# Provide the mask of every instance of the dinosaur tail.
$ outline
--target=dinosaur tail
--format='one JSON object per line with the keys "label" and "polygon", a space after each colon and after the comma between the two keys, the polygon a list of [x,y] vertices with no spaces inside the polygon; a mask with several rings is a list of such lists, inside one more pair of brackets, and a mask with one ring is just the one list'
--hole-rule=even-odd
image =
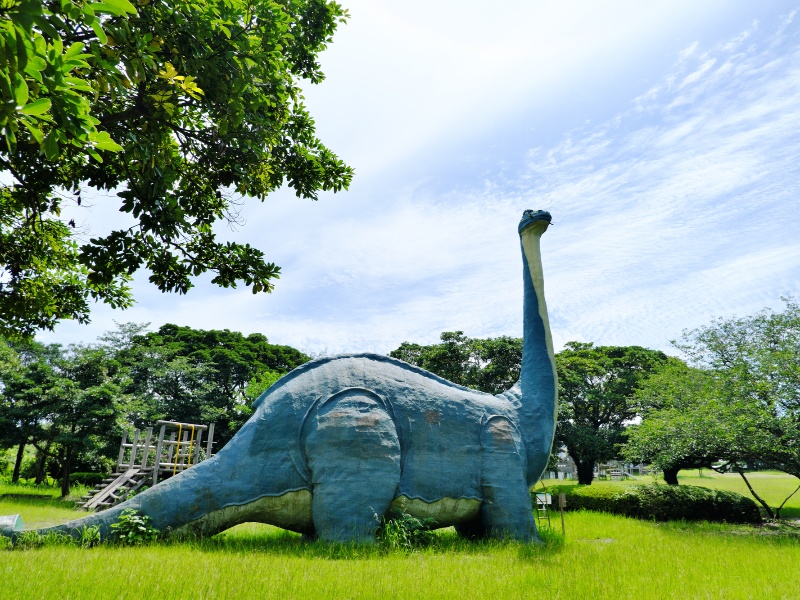
{"label": "dinosaur tail", "polygon": [[[259,485],[260,479],[253,469],[252,462],[241,460],[241,448],[235,449],[243,442],[247,445],[247,434],[252,427],[249,422],[230,443],[216,455],[183,472],[163,481],[128,500],[103,511],[59,525],[35,530],[42,534],[56,532],[79,538],[85,528],[98,527],[101,539],[112,537],[114,532],[112,528],[126,509],[131,509],[150,518],[153,527],[163,532],[184,532],[194,530],[202,534],[212,534],[247,520],[249,515],[236,507],[249,505],[265,494]],[[0,517],[0,534],[15,539],[26,532],[19,516]]]}
{"label": "dinosaur tail", "polygon": [[106,539],[112,536],[113,532],[111,526],[118,521],[124,510],[131,509],[150,517],[155,528],[161,530],[177,529],[202,516],[201,512],[215,509],[217,502],[213,501],[206,490],[213,490],[214,471],[219,471],[212,458],[157,485],[144,491],[128,500],[103,511],[55,526],[32,530],[25,530],[19,514],[12,517],[0,517],[0,534],[15,540],[28,531],[35,531],[43,535],[54,532],[68,535],[77,539],[86,528],[98,527],[101,538]]}

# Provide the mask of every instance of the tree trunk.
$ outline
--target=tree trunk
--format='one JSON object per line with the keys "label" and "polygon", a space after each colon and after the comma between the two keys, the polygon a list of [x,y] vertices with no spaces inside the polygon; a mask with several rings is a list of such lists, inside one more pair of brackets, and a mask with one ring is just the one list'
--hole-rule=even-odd
{"label": "tree trunk", "polygon": [[22,461],[24,456],[24,452],[26,444],[23,441],[18,447],[14,469],[11,482],[14,483],[18,483],[20,475]]}
{"label": "tree trunk", "polygon": [[585,461],[575,461],[578,474],[578,480],[579,484],[588,485],[592,484],[594,473],[594,460],[587,460]]}
{"label": "tree trunk", "polygon": [[736,468],[734,470],[739,474],[744,481],[750,492],[753,497],[760,503],[767,513],[769,518],[772,519],[776,517],[772,510],[769,506],[755,491],[746,477],[742,469]]}
{"label": "tree trunk", "polygon": [[775,518],[776,520],[780,519],[780,512],[789,499],[800,490],[800,486],[799,486],[788,496],[787,497],[775,511]]}
{"label": "tree trunk", "polygon": [[47,465],[47,456],[40,452],[36,459],[36,481],[33,482],[37,485],[39,485],[44,481],[45,473],[45,468]]}
{"label": "tree trunk", "polygon": [[679,485],[679,482],[677,476],[680,469],[679,467],[674,467],[670,468],[664,468],[663,473],[665,482],[670,485]]}
{"label": "tree trunk", "polygon": [[70,492],[70,477],[72,454],[72,449],[69,445],[66,450],[62,469],[61,488],[61,496],[64,497],[68,496]]}
{"label": "tree trunk", "polygon": [[44,481],[46,473],[46,465],[48,454],[42,451],[37,448],[37,463],[36,478],[35,482],[37,486]]}

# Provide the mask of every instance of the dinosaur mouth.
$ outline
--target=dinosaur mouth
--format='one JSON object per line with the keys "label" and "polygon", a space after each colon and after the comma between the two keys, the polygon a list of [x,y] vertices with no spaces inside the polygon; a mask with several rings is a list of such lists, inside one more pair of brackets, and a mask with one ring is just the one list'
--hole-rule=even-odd
{"label": "dinosaur mouth", "polygon": [[534,223],[541,221],[545,221],[549,224],[551,221],[551,215],[549,212],[542,210],[525,210],[518,227],[518,232],[521,234],[523,230]]}

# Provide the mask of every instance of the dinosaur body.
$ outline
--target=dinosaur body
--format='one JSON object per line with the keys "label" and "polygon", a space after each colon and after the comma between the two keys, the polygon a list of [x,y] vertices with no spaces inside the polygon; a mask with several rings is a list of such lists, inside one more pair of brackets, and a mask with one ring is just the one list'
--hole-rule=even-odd
{"label": "dinosaur body", "polygon": [[543,297],[538,242],[550,220],[549,213],[526,211],[520,226],[525,277],[525,331],[521,380],[510,390],[495,396],[458,386],[428,372],[387,356],[368,354],[347,355],[311,361],[283,377],[257,400],[253,416],[217,455],[111,509],[56,527],[74,534],[85,525],[99,525],[105,537],[123,509],[132,508],[151,517],[154,527],[209,536],[244,521],[260,521],[331,541],[372,541],[379,518],[401,512],[435,519],[438,526],[455,525],[461,532],[511,536],[528,541],[536,538],[529,488],[538,479],[548,460],[555,426],[556,399],[553,354]]}

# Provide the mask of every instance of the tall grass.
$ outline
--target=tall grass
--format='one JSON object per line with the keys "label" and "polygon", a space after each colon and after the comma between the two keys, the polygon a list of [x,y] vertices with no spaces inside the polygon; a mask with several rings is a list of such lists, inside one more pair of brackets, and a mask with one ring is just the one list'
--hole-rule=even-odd
{"label": "tall grass", "polygon": [[[378,547],[303,542],[300,536],[267,526],[247,523],[210,539],[135,547],[103,546],[87,550],[69,546],[51,546],[33,550],[0,552],[0,598],[243,598],[508,598],[732,598],[800,598],[800,580],[795,575],[800,559],[800,543],[796,537],[766,528],[714,524],[654,523],[595,513],[579,512],[566,514],[566,539],[560,538],[560,521],[553,520],[554,530],[543,530],[546,545],[532,548],[512,542],[464,542],[451,530],[439,531],[432,545],[412,552]],[[27,522],[31,506],[15,504]],[[8,514],[11,503],[0,499],[0,514]],[[80,514],[71,510],[68,519]]]}

